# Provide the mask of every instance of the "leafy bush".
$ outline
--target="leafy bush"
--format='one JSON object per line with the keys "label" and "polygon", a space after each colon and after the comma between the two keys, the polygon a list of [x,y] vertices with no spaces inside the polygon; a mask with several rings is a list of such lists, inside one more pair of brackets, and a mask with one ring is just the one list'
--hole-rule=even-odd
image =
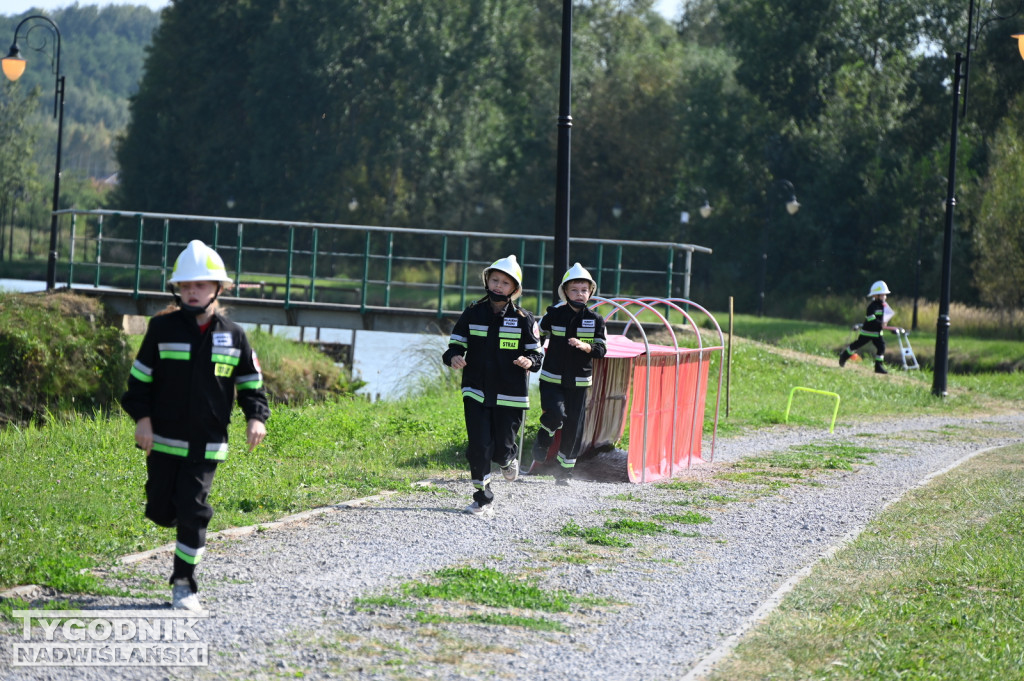
{"label": "leafy bush", "polygon": [[0,294],[0,422],[40,420],[47,412],[68,410],[89,411],[108,408],[123,390],[126,383],[131,360],[125,337],[119,330],[105,323],[102,307],[95,301],[65,293],[48,295],[26,294]]}
{"label": "leafy bush", "polygon": [[256,350],[263,370],[265,387],[269,398],[275,402],[291,404],[302,404],[321,401],[340,395],[353,393],[366,383],[352,379],[349,371],[336,365],[332,359],[310,344],[300,343],[257,330],[248,334],[251,344]]}
{"label": "leafy bush", "polygon": [[[127,386],[128,374],[141,338],[128,336],[111,324],[99,301],[72,293],[40,294],[0,293],[0,426],[9,423],[43,422],[50,413],[74,412],[89,413],[111,409]],[[352,380],[349,372],[313,346],[255,331],[249,336],[261,359],[268,396],[275,402],[297,404],[326,400],[355,392],[364,383]]]}

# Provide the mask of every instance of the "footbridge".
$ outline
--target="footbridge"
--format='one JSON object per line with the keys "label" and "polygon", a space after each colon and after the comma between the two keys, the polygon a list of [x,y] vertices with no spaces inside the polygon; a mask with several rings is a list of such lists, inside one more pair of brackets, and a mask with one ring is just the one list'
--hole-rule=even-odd
{"label": "footbridge", "polygon": [[[551,301],[551,267],[546,256],[552,236],[285,221],[157,213],[70,209],[59,211],[58,281],[77,293],[98,297],[114,314],[151,316],[173,302],[167,284],[176,256],[191,239],[200,239],[218,250],[233,278],[233,287],[220,298],[235,321],[267,325],[404,332],[448,332],[461,311],[483,293],[480,271],[494,260],[514,253],[523,267],[524,307],[540,314]],[[711,254],[711,248],[682,243],[583,238],[571,238],[571,259],[581,261],[597,280],[599,293],[610,296],[635,295],[688,298],[693,254]]]}

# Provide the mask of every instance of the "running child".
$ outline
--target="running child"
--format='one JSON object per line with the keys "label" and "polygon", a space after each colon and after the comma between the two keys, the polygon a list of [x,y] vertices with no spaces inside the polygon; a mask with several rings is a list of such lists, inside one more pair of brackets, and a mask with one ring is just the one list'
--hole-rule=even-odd
{"label": "running child", "polygon": [[228,454],[228,426],[235,397],[247,420],[246,437],[250,452],[264,439],[270,411],[263,387],[261,367],[243,329],[218,313],[218,295],[231,283],[220,255],[202,242],[194,239],[177,258],[170,281],[178,309],[152,317],[130,374],[127,390],[120,403],[136,423],[135,442],[146,454],[147,471],[145,516],[162,527],[176,527],[176,543],[170,580],[173,608],[202,612],[195,572],[205,550],[207,527],[214,512],[207,500],[218,465]]}
{"label": "running child", "polygon": [[461,384],[468,443],[466,454],[474,488],[473,500],[464,511],[479,516],[492,516],[494,495],[490,487],[492,461],[498,464],[506,481],[515,481],[520,473],[516,437],[529,405],[529,372],[539,370],[542,359],[536,322],[531,313],[515,304],[522,293],[522,271],[513,254],[494,262],[482,271],[482,279],[487,295],[468,306],[456,323],[450,336],[449,347],[442,357],[443,364],[463,372]]}
{"label": "running child", "polygon": [[564,274],[558,293],[564,305],[550,306],[540,321],[540,328],[549,338],[541,372],[539,386],[542,410],[538,435],[533,448],[533,460],[527,474],[536,474],[545,461],[556,431],[562,430],[557,458],[556,485],[569,485],[581,445],[588,389],[592,383],[592,359],[606,356],[607,349],[604,317],[587,308],[587,304],[596,291],[596,281],[578,261]]}

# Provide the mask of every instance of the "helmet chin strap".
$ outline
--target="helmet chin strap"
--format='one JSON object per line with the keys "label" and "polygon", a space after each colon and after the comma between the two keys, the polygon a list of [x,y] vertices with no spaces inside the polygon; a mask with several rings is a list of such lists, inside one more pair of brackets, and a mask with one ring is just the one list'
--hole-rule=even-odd
{"label": "helmet chin strap", "polygon": [[205,313],[209,308],[217,299],[222,288],[218,282],[217,290],[214,296],[208,304],[204,306],[198,306],[187,304],[182,300],[175,287],[172,286],[172,294],[176,303],[180,309],[187,313],[197,317]]}
{"label": "helmet chin strap", "polygon": [[487,295],[490,301],[497,303],[507,303],[511,299],[509,295],[503,294],[499,294],[487,289]]}

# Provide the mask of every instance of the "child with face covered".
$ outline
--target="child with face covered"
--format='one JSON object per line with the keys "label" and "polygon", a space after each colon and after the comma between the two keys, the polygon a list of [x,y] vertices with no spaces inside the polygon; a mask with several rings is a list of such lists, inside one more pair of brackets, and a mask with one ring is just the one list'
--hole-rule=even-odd
{"label": "child with face covered", "polygon": [[442,358],[444,364],[462,372],[462,392],[468,444],[466,454],[475,491],[472,503],[465,508],[466,513],[485,517],[493,515],[494,494],[491,489],[491,462],[497,463],[506,481],[515,481],[520,473],[516,437],[529,405],[529,371],[538,371],[543,361],[535,318],[515,303],[522,293],[522,271],[513,254],[492,263],[482,271],[482,280],[488,295],[468,306],[456,323],[450,336],[449,346]]}
{"label": "child with face covered", "polygon": [[569,485],[581,444],[588,388],[592,383],[592,359],[604,357],[607,351],[605,324],[603,317],[587,308],[587,304],[596,291],[596,282],[580,263],[575,263],[564,275],[558,293],[564,304],[548,308],[540,323],[541,331],[550,337],[540,376],[540,392],[542,411],[538,436],[533,448],[533,462],[526,474],[536,474],[545,461],[556,431],[562,430],[557,458],[556,485]]}

